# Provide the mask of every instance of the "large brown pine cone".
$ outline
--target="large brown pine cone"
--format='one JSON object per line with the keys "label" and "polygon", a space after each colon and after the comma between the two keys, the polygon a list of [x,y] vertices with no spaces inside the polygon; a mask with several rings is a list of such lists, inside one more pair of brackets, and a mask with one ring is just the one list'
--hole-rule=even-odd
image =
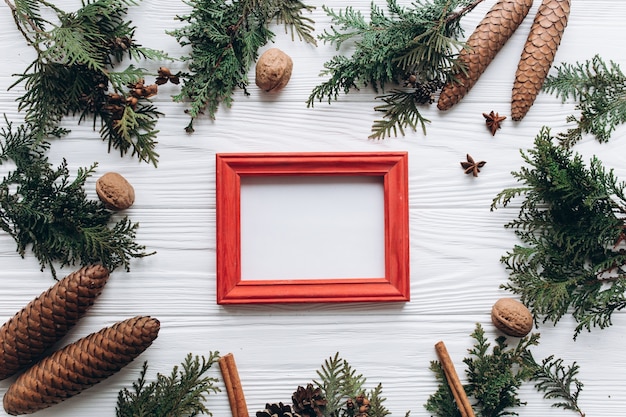
{"label": "large brown pine cone", "polygon": [[279,403],[272,403],[274,404],[267,403],[264,410],[256,412],[256,417],[301,417],[297,413],[293,412],[289,405],[285,405],[281,402]]}
{"label": "large brown pine cone", "polygon": [[90,265],[82,268],[68,275],[39,296],[33,300],[0,328],[0,379],[8,378],[21,369],[32,364],[42,356],[44,352],[61,339],[71,329],[93,304],[103,288],[109,277],[109,271],[101,265]]}
{"label": "large brown pine cone", "polygon": [[61,402],[102,381],[120,370],[147,349],[157,337],[160,326],[158,319],[140,316],[123,321],[85,337],[57,351],[43,359],[17,378],[7,391],[3,400],[4,410],[11,415],[29,414]]}
{"label": "large brown pine cone", "polygon": [[321,388],[314,388],[312,384],[307,384],[306,388],[299,386],[292,396],[293,407],[295,412],[299,414],[303,417],[323,417],[323,413],[322,409],[327,405],[327,401],[324,397]]}

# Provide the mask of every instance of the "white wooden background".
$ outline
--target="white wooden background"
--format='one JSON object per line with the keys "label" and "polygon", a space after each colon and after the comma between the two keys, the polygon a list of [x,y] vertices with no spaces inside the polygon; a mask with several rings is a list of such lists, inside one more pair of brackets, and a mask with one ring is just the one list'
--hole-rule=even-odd
{"label": "white wooden background", "polygon": [[[158,254],[132,263],[131,273],[116,270],[94,307],[63,341],[64,344],[134,315],[151,315],[161,320],[161,331],[155,343],[131,365],[104,382],[63,403],[36,414],[42,416],[114,416],[117,392],[137,378],[143,360],[149,360],[149,379],[157,372],[167,373],[189,353],[205,355],[214,350],[235,355],[251,415],[267,402],[289,402],[295,388],[311,381],[322,362],[337,351],[368,379],[370,387],[382,382],[392,415],[428,416],[422,405],[436,388],[428,363],[436,358],[433,344],[444,339],[460,373],[476,322],[482,323],[491,340],[498,335],[488,318],[492,304],[507,293],[498,288],[508,277],[498,259],[518,241],[503,225],[517,215],[516,207],[489,212],[490,201],[503,188],[515,185],[510,172],[522,166],[519,150],[529,148],[540,128],[546,124],[556,132],[565,129],[565,117],[573,111],[573,103],[563,104],[555,97],[542,93],[525,119],[517,123],[507,119],[494,138],[487,130],[481,113],[493,110],[508,116],[512,82],[521,49],[540,1],[536,1],[528,17],[462,103],[442,114],[433,106],[424,112],[431,120],[426,137],[419,132],[380,141],[367,140],[375,113],[375,92],[365,89],[342,97],[331,105],[320,103],[311,109],[304,104],[312,88],[324,80],[318,76],[324,62],[336,53],[333,46],[320,44],[317,48],[294,41],[277,26],[275,44],[294,59],[293,79],[281,94],[269,96],[251,84],[249,98],[238,92],[232,109],[220,109],[215,122],[198,119],[194,135],[185,134],[184,105],[169,100],[178,87],[165,85],[154,102],[165,115],[159,122],[159,168],[106,152],[106,146],[87,125],[77,126],[73,119],[66,122],[74,133],[52,144],[50,158],[56,164],[65,156],[72,170],[99,161],[98,173],[86,184],[91,197],[96,198],[94,184],[98,176],[110,170],[123,174],[136,188],[136,204],[125,213],[141,224],[137,239]],[[315,151],[391,151],[409,151],[410,167],[411,302],[399,304],[381,304],[218,306],[215,302],[215,215],[214,160],[216,152]],[[581,334],[576,342],[572,338],[574,323],[567,317],[556,326],[540,326],[541,342],[534,352],[538,358],[553,354],[581,365],[580,378],[585,384],[579,403],[588,416],[623,416],[626,405],[624,343],[626,339],[626,316],[618,312],[611,328]],[[626,2],[614,0],[575,0],[556,63],[582,61],[597,53],[626,67],[626,48],[623,36]],[[53,283],[48,271],[41,272],[34,257],[19,258],[13,241],[4,234],[0,236],[0,319],[4,322]],[[15,100],[23,91],[6,89],[34,57],[17,31],[5,3],[0,3],[0,112],[19,122]],[[184,51],[164,31],[180,26],[173,16],[189,10],[182,1],[146,0],[130,10],[139,43],[180,56]],[[624,127],[619,129],[610,143],[601,145],[588,137],[574,148],[588,159],[595,154],[621,177],[626,179]],[[517,410],[522,417],[575,414],[553,409],[529,386],[523,386],[520,396],[528,405]],[[459,165],[467,153],[488,162],[478,178],[464,175]],[[318,33],[330,24],[320,5],[343,7],[347,1],[315,1],[317,8],[312,14]],[[496,0],[487,0],[463,20],[467,36]],[[217,417],[230,415],[225,392],[212,396],[207,404]],[[66,11],[79,7],[79,1],[65,0],[56,2]],[[348,2],[367,13],[370,1]],[[0,382],[0,393],[4,393],[13,379]],[[160,64],[148,63],[155,72]]]}

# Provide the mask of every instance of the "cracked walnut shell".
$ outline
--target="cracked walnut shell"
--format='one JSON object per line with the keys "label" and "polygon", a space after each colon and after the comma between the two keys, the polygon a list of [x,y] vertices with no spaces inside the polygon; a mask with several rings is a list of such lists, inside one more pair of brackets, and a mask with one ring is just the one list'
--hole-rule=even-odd
{"label": "cracked walnut shell", "polygon": [[100,177],[96,183],[96,192],[100,200],[104,203],[106,207],[112,210],[123,210],[129,208],[134,203],[135,197],[134,187],[121,175],[113,172],[109,172]]}
{"label": "cracked walnut shell", "polygon": [[255,82],[258,87],[267,92],[277,92],[283,89],[289,81],[292,73],[293,63],[292,59],[286,54],[278,48],[271,48],[264,52],[259,58],[256,65],[256,75]]}
{"label": "cracked walnut shell", "polygon": [[492,321],[496,328],[510,336],[517,337],[524,337],[532,330],[533,324],[533,317],[531,313],[523,303],[511,298],[501,298],[492,306],[491,317]]}

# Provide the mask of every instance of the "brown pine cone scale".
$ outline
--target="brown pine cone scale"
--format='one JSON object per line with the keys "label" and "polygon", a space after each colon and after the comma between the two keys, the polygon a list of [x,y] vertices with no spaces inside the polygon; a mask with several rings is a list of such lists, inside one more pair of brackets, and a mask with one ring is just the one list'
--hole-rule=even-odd
{"label": "brown pine cone scale", "polygon": [[541,89],[551,67],[568,21],[570,10],[570,0],[543,0],[538,10],[532,25],[517,68],[512,94],[511,113],[512,120],[519,121],[527,114]]}
{"label": "brown pine cone scale", "polygon": [[465,67],[466,71],[455,75],[455,80],[449,82],[442,89],[437,106],[439,110],[448,110],[462,99],[476,83],[484,71],[522,22],[528,13],[534,0],[500,0],[490,9],[466,42],[467,48],[460,52],[458,59]]}
{"label": "brown pine cone scale", "polygon": [[28,304],[0,328],[0,380],[10,377],[23,368],[32,364],[42,356],[44,352],[61,339],[71,329],[93,304],[101,292],[109,277],[109,271],[101,265],[92,265],[81,268],[62,279]]}
{"label": "brown pine cone scale", "polygon": [[132,361],[150,346],[158,335],[160,324],[157,319],[145,316],[138,316],[117,323],[70,344],[46,357],[23,373],[8,389],[3,400],[4,409],[9,414],[14,415],[29,414],[46,408],[61,402],[110,377]]}

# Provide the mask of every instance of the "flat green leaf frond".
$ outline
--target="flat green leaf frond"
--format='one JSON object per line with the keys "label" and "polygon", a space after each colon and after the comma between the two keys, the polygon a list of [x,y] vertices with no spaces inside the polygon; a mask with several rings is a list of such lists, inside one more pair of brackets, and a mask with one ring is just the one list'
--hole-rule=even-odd
{"label": "flat green leaf frond", "polygon": [[314,30],[314,20],[309,17],[303,15],[304,12],[311,12],[315,7],[307,5],[299,0],[277,0],[273,6],[276,10],[273,17],[277,23],[285,25],[285,32],[290,31],[292,40],[295,40],[293,35],[297,35],[299,40],[315,45],[317,45],[317,41],[313,34]]}
{"label": "flat green leaf frond", "polygon": [[513,174],[521,186],[503,190],[494,200],[494,204],[506,204],[514,197],[524,197],[517,218],[504,226],[514,230],[523,244],[517,246],[501,259],[510,274],[508,283],[502,287],[519,295],[535,315],[535,319],[557,323],[565,314],[572,313],[578,324],[575,336],[584,328],[609,326],[611,314],[624,307],[624,278],[623,269],[626,264],[626,255],[616,246],[624,236],[626,199],[624,194],[625,184],[617,178],[613,170],[606,170],[597,158],[593,158],[586,165],[581,156],[555,144],[549,129],[544,128],[535,140],[534,148],[522,153],[526,166]]}
{"label": "flat green leaf frond", "polygon": [[430,365],[430,369],[435,375],[438,386],[436,392],[430,395],[424,406],[427,411],[433,415],[439,417],[461,417],[461,414],[455,400],[449,385],[447,382],[443,369],[439,361],[431,361]]}
{"label": "flat green leaf frond", "polygon": [[575,127],[569,129],[565,132],[559,134],[558,138],[564,146],[570,147],[582,139],[585,134],[591,134],[600,142],[607,142],[617,127],[626,122],[626,76],[617,64],[611,61],[608,64],[598,54],[589,60],[572,64],[565,63],[558,67],[555,75],[548,76],[543,87],[547,92],[554,94],[564,102],[570,99],[575,101],[579,116],[569,115],[566,120],[574,123]]}
{"label": "flat green leaf frond", "polygon": [[188,354],[180,366],[174,366],[170,375],[157,374],[156,379],[148,383],[146,376],[148,367],[145,361],[142,370],[137,381],[133,382],[131,388],[124,388],[119,392],[116,409],[116,417],[137,417],[141,416],[160,417],[183,417],[203,414],[212,415],[206,404],[209,395],[221,391],[217,385],[218,379],[207,375],[210,369],[219,359],[219,352],[211,352],[208,358]]}
{"label": "flat green leaf frond", "polygon": [[395,90],[386,95],[377,98],[384,100],[385,104],[376,106],[375,110],[383,113],[383,119],[375,121],[372,127],[371,139],[383,139],[387,136],[397,136],[398,131],[404,136],[405,132],[405,128],[409,127],[412,131],[416,131],[419,124],[423,133],[426,134],[426,124],[431,121],[423,116],[418,108],[419,104],[415,97],[414,92]]}
{"label": "flat green leaf frond", "polygon": [[46,60],[53,62],[62,63],[69,66],[77,64],[84,65],[91,70],[98,71],[104,71],[106,68],[99,54],[98,46],[104,41],[104,37],[98,33],[90,34],[86,34],[84,28],[78,24],[75,24],[56,28],[49,33],[50,42],[47,38],[43,43],[50,44],[44,55]]}
{"label": "flat green leaf frond", "polygon": [[533,361],[530,365],[534,367],[534,372],[531,378],[535,383],[535,389],[539,392],[543,393],[544,398],[552,400],[558,400],[551,405],[556,408],[560,408],[577,412],[582,417],[585,415],[581,410],[578,404],[578,399],[584,384],[576,378],[579,372],[579,366],[575,363],[565,366],[563,359],[557,358],[552,355],[542,360],[540,364]]}

